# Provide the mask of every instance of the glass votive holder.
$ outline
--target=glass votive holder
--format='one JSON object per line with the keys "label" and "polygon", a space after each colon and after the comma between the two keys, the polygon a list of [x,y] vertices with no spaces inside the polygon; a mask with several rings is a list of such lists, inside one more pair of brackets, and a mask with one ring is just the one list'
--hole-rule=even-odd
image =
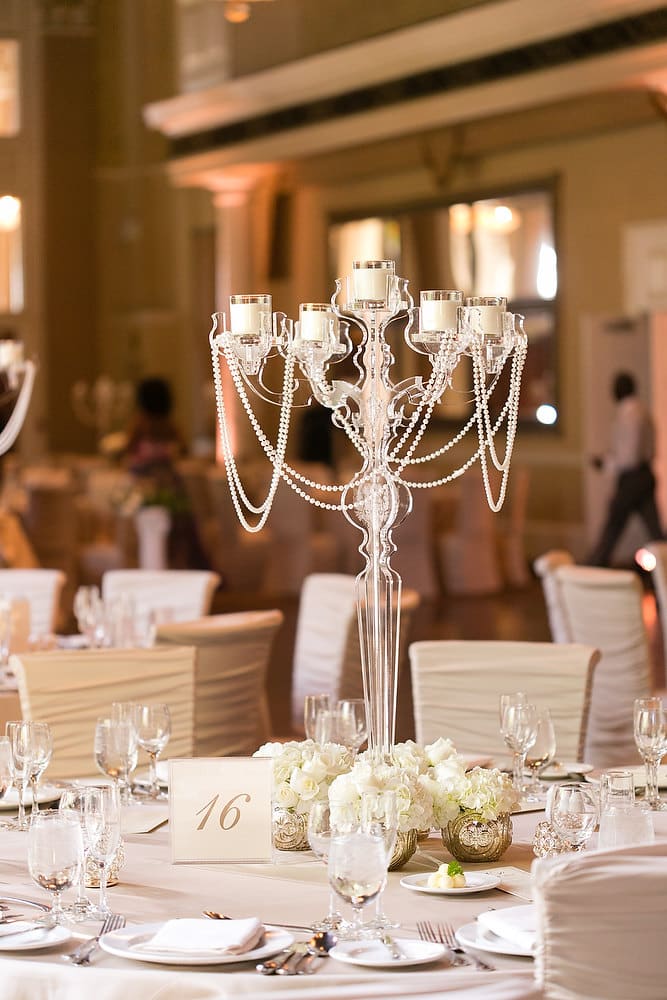
{"label": "glass votive holder", "polygon": [[357,260],[352,263],[352,291],[355,308],[377,309],[386,308],[391,298],[391,288],[390,281],[395,275],[395,262],[387,260]]}
{"label": "glass votive holder", "polygon": [[230,331],[234,336],[245,337],[256,337],[270,330],[272,310],[272,295],[263,293],[261,294],[234,294],[229,296],[230,306]]}
{"label": "glass votive holder", "polygon": [[421,290],[420,295],[420,335],[457,329],[458,317],[458,308],[463,302],[462,292],[455,290]]}

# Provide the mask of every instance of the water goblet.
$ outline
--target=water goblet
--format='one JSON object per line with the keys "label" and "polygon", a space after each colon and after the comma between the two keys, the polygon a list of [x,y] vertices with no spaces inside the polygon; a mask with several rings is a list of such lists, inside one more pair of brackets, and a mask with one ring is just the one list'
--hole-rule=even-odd
{"label": "water goblet", "polygon": [[530,774],[530,779],[526,789],[526,800],[532,802],[541,801],[542,793],[538,780],[540,772],[554,760],[556,752],[556,741],[555,730],[549,709],[537,709],[536,718],[536,732],[535,739],[528,749],[525,760],[525,764]]}
{"label": "water goblet", "polygon": [[13,828],[22,831],[26,831],[28,827],[25,811],[25,794],[33,769],[33,749],[31,739],[32,723],[25,721],[11,721],[6,723],[6,733],[11,743],[14,783],[17,790],[19,803],[17,820]]}
{"label": "water goblet", "polygon": [[59,802],[59,812],[65,817],[78,823],[82,833],[82,846],[83,858],[77,888],[77,895],[75,901],[70,905],[63,908],[70,920],[79,921],[87,919],[95,914],[96,910],[85,891],[86,881],[86,862],[89,851],[85,825],[85,799],[87,792],[87,786],[72,786],[64,789]]}
{"label": "water goblet", "polygon": [[[398,836],[398,800],[395,790],[383,790],[362,792],[360,807],[360,827],[362,831],[374,836],[380,836],[384,841],[387,869],[391,861]],[[368,931],[374,936],[380,936],[388,929],[395,926],[382,910],[382,890],[376,898],[375,904],[376,908],[375,916],[366,926]]]}
{"label": "water goblet", "polygon": [[[331,809],[328,800],[319,800],[312,803],[308,818],[308,838],[311,849],[318,859],[327,864],[332,834]],[[334,909],[334,892],[330,888],[329,901],[329,910],[326,916],[312,925],[313,930],[331,930],[339,927],[342,919],[340,914]]]}
{"label": "water goblet", "polygon": [[598,797],[591,785],[581,782],[572,782],[557,785],[550,790],[547,806],[547,818],[560,836],[569,843],[573,851],[582,851],[592,834],[598,819]]}
{"label": "water goblet", "polygon": [[103,918],[112,913],[107,900],[107,886],[108,870],[120,843],[120,795],[117,785],[86,786],[84,801],[84,819],[85,833],[90,857],[99,870],[100,893],[96,916]]}
{"label": "water goblet", "polygon": [[305,695],[304,706],[304,724],[305,734],[308,739],[316,740],[316,733],[315,729],[317,716],[319,711],[324,710],[328,711],[330,708],[330,695],[325,693]]}
{"label": "water goblet", "polygon": [[31,722],[31,738],[33,754],[33,762],[30,777],[30,783],[32,794],[32,815],[40,811],[37,799],[39,780],[50,762],[53,750],[53,742],[50,726],[44,722]]}
{"label": "water goblet", "polygon": [[108,718],[99,718],[95,728],[94,748],[96,764],[102,772],[112,778],[119,789],[121,800],[126,804],[131,802],[130,789],[130,775],[136,766],[138,753],[135,724],[128,720],[118,721]]}
{"label": "water goblet", "polygon": [[365,703],[363,699],[344,699],[338,701],[337,716],[337,741],[348,749],[355,755],[367,737],[367,729]]}
{"label": "water goblet", "polygon": [[317,744],[322,745],[331,742],[337,742],[338,738],[338,717],[337,712],[329,709],[320,709],[317,714],[315,722],[315,732],[314,739]]}
{"label": "water goblet", "polygon": [[[0,739],[0,800],[4,799],[6,794],[13,782],[13,763],[11,743],[8,737],[2,736]],[[10,821],[0,823],[0,828],[7,829],[14,829],[14,823]]]}
{"label": "water goblet", "polygon": [[387,862],[385,841],[382,835],[367,833],[357,827],[352,832],[346,833],[335,832],[331,839],[328,863],[328,875],[330,884],[341,899],[353,907],[353,919],[346,936],[353,941],[364,937],[364,931],[362,916],[363,907],[377,897],[385,886],[387,874]]}
{"label": "water goblet", "polygon": [[168,797],[160,790],[157,774],[157,759],[167,744],[171,733],[171,721],[169,707],[165,704],[135,705],[135,719],[136,735],[138,746],[148,753],[150,760],[149,788],[146,795],[152,799],[163,799]]}
{"label": "water goblet", "polygon": [[513,751],[513,781],[514,787],[518,794],[523,794],[524,788],[523,774],[527,752],[535,740],[537,712],[534,705],[523,702],[511,702],[504,708],[501,725],[501,732],[507,747]]}
{"label": "water goblet", "polygon": [[661,811],[667,809],[667,803],[660,801],[658,782],[658,768],[661,760],[667,750],[664,709],[660,697],[635,699],[633,713],[634,737],[637,748],[645,764],[646,780],[644,801],[652,811]]}
{"label": "water goblet", "polygon": [[499,696],[499,722],[502,729],[504,710],[511,705],[518,704],[526,704],[528,700],[524,692],[515,692],[511,693],[504,693]]}
{"label": "water goblet", "polygon": [[79,823],[63,815],[57,810],[44,810],[32,816],[28,836],[28,866],[31,877],[40,886],[54,895],[50,913],[44,922],[50,927],[63,923],[65,916],[61,900],[61,893],[76,883],[80,874],[83,853],[81,829]]}

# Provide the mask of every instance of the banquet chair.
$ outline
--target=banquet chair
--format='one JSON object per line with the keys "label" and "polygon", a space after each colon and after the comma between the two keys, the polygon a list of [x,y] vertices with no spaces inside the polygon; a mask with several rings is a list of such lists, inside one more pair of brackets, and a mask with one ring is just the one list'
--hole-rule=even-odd
{"label": "banquet chair", "polygon": [[611,850],[570,853],[533,862],[534,895],[538,929],[534,976],[546,1000],[629,1000],[657,1000],[667,994],[667,952],[664,946],[664,903],[667,892],[667,842],[658,842]]}
{"label": "banquet chair", "polygon": [[[292,729],[303,733],[303,712],[305,695],[312,693],[328,693],[333,700],[363,697],[363,689],[359,633],[356,606],[356,577],[343,574],[311,574],[304,582],[301,593],[297,623],[292,680]],[[399,669],[405,658],[410,632],[411,616],[421,600],[419,594],[409,588],[401,588],[401,627],[399,639]]]}
{"label": "banquet chair", "polygon": [[220,581],[218,574],[201,570],[158,570],[123,569],[107,571],[102,578],[102,596],[105,601],[124,596],[133,599],[138,634],[148,635],[152,612],[163,612],[169,615],[172,621],[190,621],[209,613],[215,591]]}
{"label": "banquet chair", "polygon": [[270,731],[266,684],[266,674],[273,640],[283,621],[283,615],[278,609],[208,616],[190,622],[159,625],[156,632],[156,645],[191,646],[195,648],[193,754],[198,756],[251,755],[269,736]]}
{"label": "banquet chair", "polygon": [[50,779],[62,779],[95,774],[93,744],[96,718],[109,714],[113,702],[166,703],[170,709],[172,728],[166,756],[192,756],[193,736],[194,667],[195,652],[191,647],[142,649],[103,649],[30,653],[10,657],[10,665],[16,676],[23,719],[49,722],[53,736],[53,753],[48,772]]}
{"label": "banquet chair", "polygon": [[441,572],[446,592],[454,595],[476,595],[497,593],[502,589],[503,583],[499,553],[499,542],[496,522],[486,500],[481,472],[470,470],[460,479],[459,499],[454,529],[445,533],[439,540]]}
{"label": "banquet chair", "polygon": [[337,536],[323,523],[319,523],[317,515],[323,513],[297,495],[286,483],[280,482],[277,489],[268,522],[271,532],[271,539],[261,587],[265,594],[298,594],[308,575],[333,573],[337,570],[339,557]]}
{"label": "banquet chair", "polygon": [[642,587],[636,574],[632,571],[565,565],[555,570],[555,576],[562,598],[573,641],[595,646],[601,651],[601,657],[593,683],[589,727],[584,759],[598,767],[609,767],[639,760],[633,734],[633,700],[650,694],[650,654],[647,632],[642,612]]}
{"label": "banquet chair", "polygon": [[57,569],[34,568],[36,569],[0,569],[0,595],[18,599],[23,598],[28,599],[30,610],[30,633],[36,637],[45,636],[54,632],[57,625],[61,596],[65,583],[65,574]]}
{"label": "banquet chair", "polygon": [[662,631],[664,655],[667,659],[667,542],[654,541],[649,543],[644,547],[655,557],[655,565],[651,573],[651,577],[655,591]]}
{"label": "banquet chair", "polygon": [[541,580],[551,634],[553,641],[559,643],[573,641],[562,598],[559,583],[555,576],[555,571],[560,565],[574,565],[574,557],[565,550],[554,549],[546,552],[534,560],[533,567],[536,573]]}
{"label": "banquet chair", "polygon": [[493,758],[506,757],[508,752],[500,735],[499,714],[500,693],[523,691],[531,702],[551,711],[556,733],[557,752],[560,759],[580,760],[584,747],[588,721],[589,703],[594,670],[600,654],[590,645],[531,642],[455,640],[417,641],[409,647],[417,743],[427,744],[442,736],[451,738],[459,752]]}

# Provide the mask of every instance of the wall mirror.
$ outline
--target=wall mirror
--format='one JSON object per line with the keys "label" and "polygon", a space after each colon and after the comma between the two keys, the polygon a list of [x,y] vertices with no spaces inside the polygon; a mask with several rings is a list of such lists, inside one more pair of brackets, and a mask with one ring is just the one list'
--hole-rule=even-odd
{"label": "wall mirror", "polygon": [[[384,211],[370,211],[355,217],[332,217],[329,228],[329,256],[332,278],[350,273],[352,259],[395,259],[398,273],[410,279],[410,288],[418,305],[419,289],[461,289],[465,295],[489,295],[506,296],[510,310],[524,315],[529,347],[522,389],[519,418],[524,425],[555,427],[558,422],[557,376],[557,297],[558,285],[554,185],[543,183],[516,190],[447,202],[421,204]],[[443,419],[458,420],[470,414],[470,374],[463,361],[456,370],[452,391],[447,393],[437,415]],[[396,336],[392,342],[398,379],[429,370],[405,344],[396,323]],[[495,395],[500,401],[506,399],[507,386],[501,378]]]}

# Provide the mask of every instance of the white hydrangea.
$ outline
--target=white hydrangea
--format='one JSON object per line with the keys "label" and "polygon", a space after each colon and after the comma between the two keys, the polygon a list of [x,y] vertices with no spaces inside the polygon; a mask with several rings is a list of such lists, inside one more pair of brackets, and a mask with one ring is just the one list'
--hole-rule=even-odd
{"label": "white hydrangea", "polygon": [[339,823],[352,822],[359,819],[361,797],[364,792],[396,790],[398,806],[398,830],[404,832],[415,829],[419,830],[431,828],[432,820],[432,800],[427,788],[423,787],[416,772],[395,763],[374,763],[363,753],[357,759],[349,772],[336,778],[329,788],[329,798],[332,808],[332,820]]}
{"label": "white hydrangea", "polygon": [[352,764],[352,755],[345,747],[330,743],[320,745],[311,740],[282,742],[270,742],[263,745],[255,752],[254,757],[269,757],[273,759],[273,800],[277,806],[299,813],[308,812],[313,802],[327,797],[329,784],[339,775],[349,770]]}

